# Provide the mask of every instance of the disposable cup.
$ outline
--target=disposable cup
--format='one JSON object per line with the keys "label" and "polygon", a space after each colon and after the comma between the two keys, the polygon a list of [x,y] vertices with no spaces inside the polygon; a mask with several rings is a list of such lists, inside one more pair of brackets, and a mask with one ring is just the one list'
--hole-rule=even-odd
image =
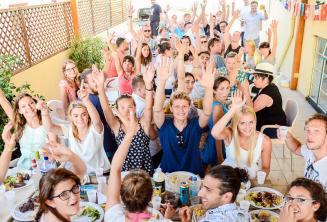
{"label": "disposable cup", "polygon": [[260,184],[264,184],[266,175],[266,172],[262,171],[258,171],[257,174],[257,183]]}
{"label": "disposable cup", "polygon": [[154,196],[152,199],[152,204],[154,209],[159,210],[160,210],[161,202],[161,197],[159,196]]}
{"label": "disposable cup", "polygon": [[246,211],[248,211],[250,206],[250,202],[246,200],[241,200],[240,203],[240,208]]}
{"label": "disposable cup", "polygon": [[101,193],[105,194],[106,192],[105,193],[106,189],[106,184],[107,186],[106,181],[106,177],[97,177],[98,187],[98,191]]}
{"label": "disposable cup", "polygon": [[285,126],[280,126],[279,129],[279,135],[281,140],[285,140],[286,138],[289,127]]}
{"label": "disposable cup", "polygon": [[96,192],[98,191],[94,190],[87,190],[87,193],[88,201],[94,203],[96,202]]}

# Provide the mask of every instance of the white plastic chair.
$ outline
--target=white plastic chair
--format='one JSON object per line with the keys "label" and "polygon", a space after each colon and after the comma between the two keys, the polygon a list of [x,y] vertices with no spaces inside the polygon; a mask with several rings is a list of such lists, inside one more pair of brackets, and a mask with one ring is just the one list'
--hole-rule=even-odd
{"label": "white plastic chair", "polygon": [[110,79],[110,80],[106,87],[106,95],[110,104],[114,104],[116,100],[120,95],[119,90],[119,83],[118,78],[119,77],[115,78]]}
{"label": "white plastic chair", "polygon": [[[299,111],[298,105],[296,101],[289,99],[286,104],[285,108],[286,120],[286,126],[290,127],[289,128],[289,130],[291,130],[297,118]],[[285,144],[285,140],[282,140],[277,138],[276,139],[272,139],[271,138],[272,144],[282,144],[283,148],[283,157],[285,156],[284,154]],[[265,125],[263,126],[262,126],[260,131],[263,133],[264,130],[270,128],[279,128],[279,126],[277,125]],[[290,150],[291,162],[291,171],[293,171],[293,155],[291,151]]]}
{"label": "white plastic chair", "polygon": [[54,124],[68,124],[70,123],[66,120],[65,119],[65,112],[64,110],[62,101],[58,100],[49,100],[47,103],[47,105],[50,109],[50,116]]}

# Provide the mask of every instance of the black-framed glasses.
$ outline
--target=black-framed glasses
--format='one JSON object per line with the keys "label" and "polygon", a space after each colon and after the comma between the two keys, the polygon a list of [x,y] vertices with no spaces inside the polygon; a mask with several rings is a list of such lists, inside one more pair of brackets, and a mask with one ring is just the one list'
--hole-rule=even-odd
{"label": "black-framed glasses", "polygon": [[144,32],[151,32],[151,30],[144,30]]}
{"label": "black-framed glasses", "polygon": [[287,195],[284,197],[284,201],[285,203],[290,202],[292,202],[298,204],[305,204],[314,202],[316,201],[312,199],[308,199],[300,197],[293,197],[289,195]]}
{"label": "black-framed glasses", "polygon": [[79,194],[80,192],[80,185],[76,184],[72,187],[72,189],[61,192],[59,195],[53,196],[49,199],[59,198],[63,201],[64,201],[68,200],[71,196],[71,193],[75,194]]}
{"label": "black-framed glasses", "polygon": [[175,136],[177,137],[177,142],[179,147],[183,147],[184,145],[182,132],[177,132],[179,133]]}
{"label": "black-framed glasses", "polygon": [[76,69],[76,66],[66,69],[65,70],[65,71],[69,72]]}

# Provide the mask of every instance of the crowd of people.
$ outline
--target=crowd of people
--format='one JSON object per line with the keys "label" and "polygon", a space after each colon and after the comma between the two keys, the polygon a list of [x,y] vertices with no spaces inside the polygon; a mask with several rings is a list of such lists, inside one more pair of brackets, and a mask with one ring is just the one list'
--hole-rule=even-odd
{"label": "crowd of people", "polygon": [[[266,8],[262,5],[263,13],[259,11],[257,1],[243,0],[243,5],[237,9],[234,1],[229,4],[224,0],[219,0],[219,11],[207,17],[205,0],[200,6],[193,4],[192,13],[185,13],[182,19],[170,12],[169,6],[164,10],[152,0],[150,22],[135,31],[132,17],[134,11],[131,5],[128,10],[128,30],[133,37],[130,45],[123,36],[117,38],[113,32],[108,37],[108,49],[104,53],[106,63],[102,71],[95,65],[79,73],[75,61],[68,60],[62,65],[63,78],[59,84],[60,97],[63,105],[65,124],[58,124],[53,119],[45,101],[38,99],[27,93],[17,95],[12,105],[0,89],[0,104],[10,120],[3,130],[2,136],[5,146],[0,158],[0,183],[4,180],[13,154],[19,146],[20,156],[16,165],[20,169],[31,169],[31,159],[36,151],[40,150],[52,160],[63,163],[61,168],[50,170],[40,181],[40,206],[36,217],[36,221],[70,221],[70,217],[78,213],[80,198],[80,185],[87,175],[102,167],[105,173],[110,172],[108,187],[105,221],[155,221],[146,209],[153,195],[151,179],[155,168],[160,167],[164,173],[185,171],[200,175],[204,179],[198,195],[207,211],[203,221],[237,221],[239,213],[246,222],[250,215],[236,205],[235,201],[242,182],[255,178],[259,169],[269,174],[271,166],[272,139],[281,136],[277,128],[260,131],[264,125],[286,126],[286,116],[282,107],[283,103],[278,87],[274,84],[278,21],[272,20],[267,32],[268,42],[261,41],[262,21],[268,19]],[[303,177],[294,180],[285,196],[285,204],[281,211],[279,222],[311,221],[325,221],[327,217],[327,202],[325,194],[327,187],[327,135],[327,116],[317,113],[305,122],[305,143],[301,144],[289,131],[284,142],[292,152],[303,157],[306,163]],[[120,95],[113,104],[109,103],[107,96],[108,85],[117,82]],[[192,210],[188,206],[178,210],[182,222],[191,222]],[[176,212],[171,204],[163,205],[164,221],[169,221]],[[230,32],[237,19],[241,22],[239,30]],[[130,171],[126,178],[121,178],[121,171]],[[64,144],[59,138],[67,139]]]}

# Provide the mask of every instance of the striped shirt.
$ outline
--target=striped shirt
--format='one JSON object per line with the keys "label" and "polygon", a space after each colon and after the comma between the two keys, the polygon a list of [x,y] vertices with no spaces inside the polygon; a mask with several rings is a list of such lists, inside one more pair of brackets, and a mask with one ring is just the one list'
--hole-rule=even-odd
{"label": "striped shirt", "polygon": [[250,217],[249,213],[237,207],[235,203],[229,203],[231,204],[226,204],[213,209],[208,210],[206,213],[205,218],[202,219],[198,222],[246,222],[250,221]]}

